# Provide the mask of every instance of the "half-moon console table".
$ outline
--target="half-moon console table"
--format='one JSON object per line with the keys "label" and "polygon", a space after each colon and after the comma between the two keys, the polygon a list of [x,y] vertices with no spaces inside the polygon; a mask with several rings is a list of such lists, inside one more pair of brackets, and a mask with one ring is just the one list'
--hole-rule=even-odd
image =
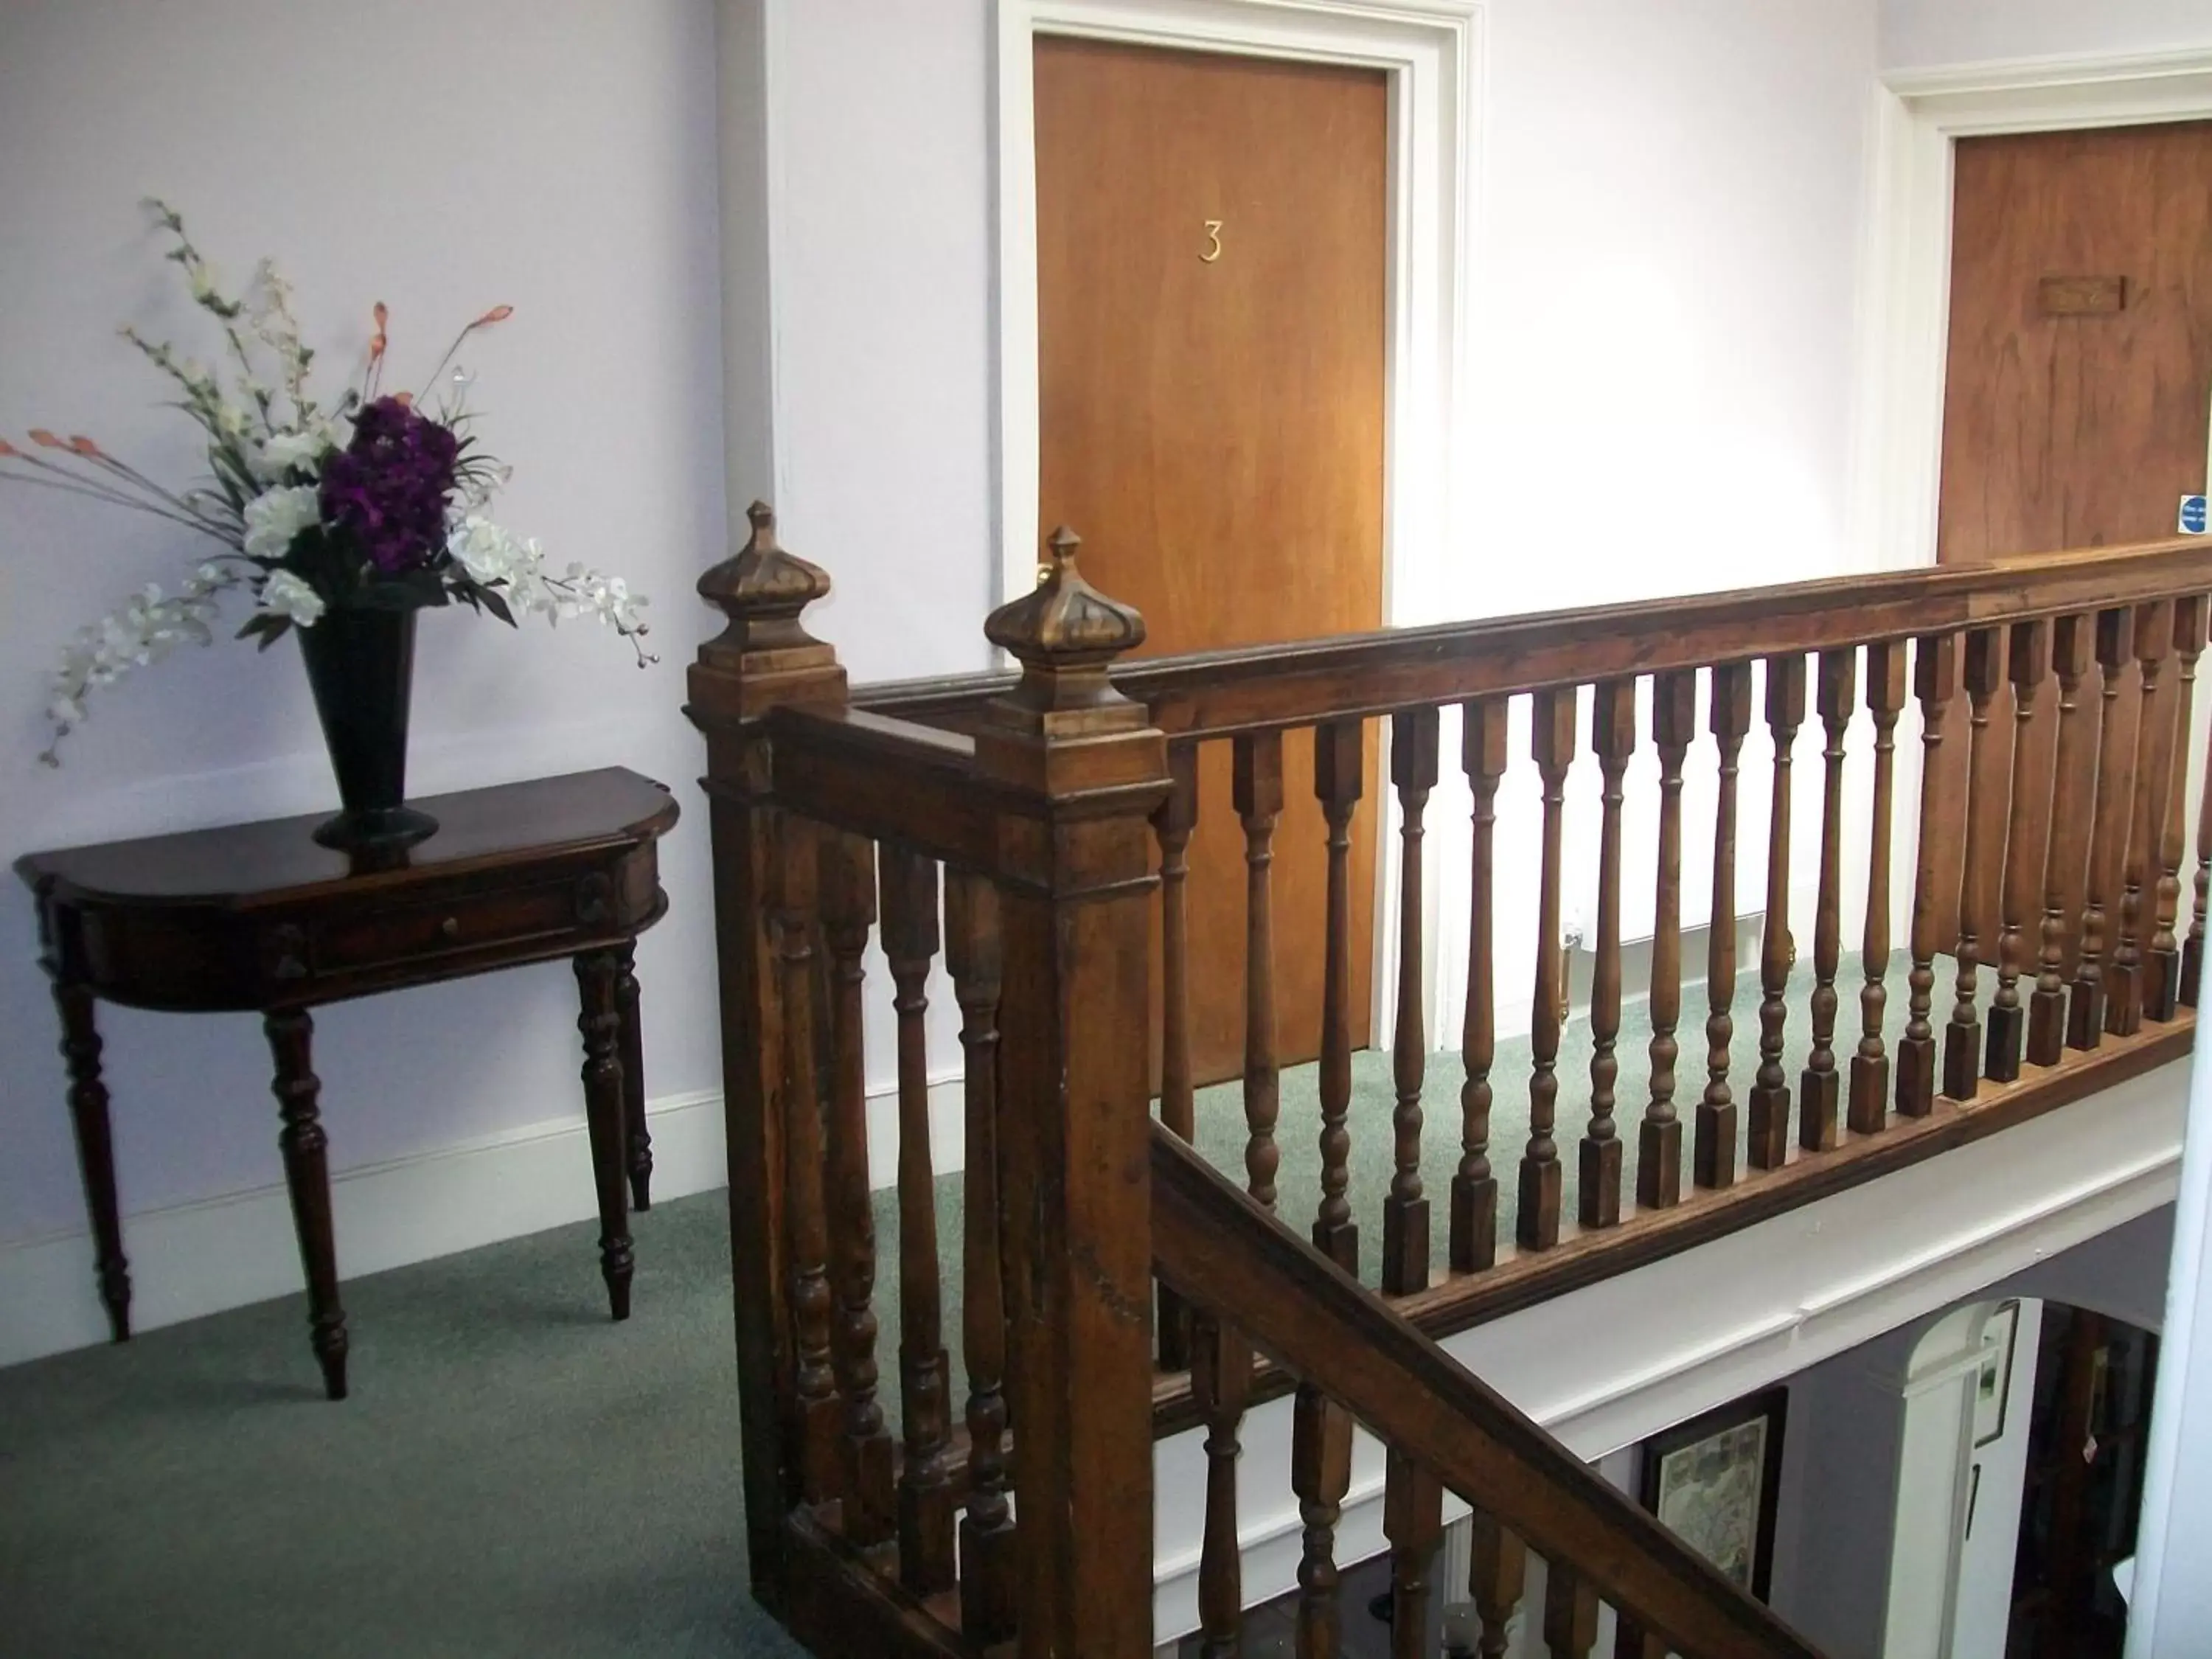
{"label": "half-moon console table", "polygon": [[634,941],[665,911],[655,846],[679,811],[666,788],[626,769],[611,769],[465,792],[414,803],[438,819],[435,835],[372,867],[313,842],[319,814],[25,855],[15,867],[36,894],[43,953],[60,1015],[71,1115],[95,1245],[99,1288],[116,1341],[128,1340],[131,1284],[122,1243],[95,1000],[167,1012],[260,1012],[274,1059],[282,1157],[309,1292],[312,1340],[330,1399],[345,1397],[348,1336],[339,1295],[319,1081],[311,1068],[312,1008],[328,1003],[560,957],[572,958],[580,991],[584,1089],[600,1221],[599,1259],[615,1320],[628,1317],[633,1262],[627,1208],[648,1208],[652,1161],[645,1118]]}

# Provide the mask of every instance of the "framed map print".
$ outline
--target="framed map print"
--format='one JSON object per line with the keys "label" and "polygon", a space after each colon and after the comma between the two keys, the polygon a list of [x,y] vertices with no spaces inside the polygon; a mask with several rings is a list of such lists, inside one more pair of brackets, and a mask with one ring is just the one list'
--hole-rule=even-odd
{"label": "framed map print", "polygon": [[1662,1432],[1642,1448],[1640,1500],[1659,1520],[1744,1590],[1764,1601],[1769,1588],[1788,1389],[1779,1387],[1740,1400]]}

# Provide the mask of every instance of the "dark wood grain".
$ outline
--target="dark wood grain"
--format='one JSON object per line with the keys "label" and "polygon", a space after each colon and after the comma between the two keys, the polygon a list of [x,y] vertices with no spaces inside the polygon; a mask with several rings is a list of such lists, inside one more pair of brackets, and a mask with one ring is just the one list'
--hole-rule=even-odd
{"label": "dark wood grain", "polygon": [[1889,1099],[1890,1061],[1885,1048],[1884,1022],[1888,994],[1886,981],[1891,961],[1891,891],[1894,811],[1895,731],[1905,701],[1908,646],[1902,639],[1870,643],[1866,648],[1867,700],[1875,731],[1866,914],[1862,944],[1864,982],[1860,994],[1861,1036],[1852,1059],[1847,1115],[1850,1129],[1857,1133],[1877,1133],[1887,1123]]}
{"label": "dark wood grain", "polygon": [[1479,1494],[1485,1506],[1548,1559],[1578,1562],[1594,1589],[1690,1651],[1711,1656],[1813,1655],[1814,1650],[1511,1405],[1465,1370],[1392,1310],[1216,1175],[1181,1140],[1156,1130],[1152,1137],[1155,1266],[1200,1307],[1249,1310],[1254,1343],[1304,1375],[1458,1492]]}
{"label": "dark wood grain", "polygon": [[1341,1646],[1340,1575],[1334,1559],[1334,1534],[1350,1482],[1353,1424],[1350,1413],[1310,1385],[1298,1387],[1294,1407],[1291,1486],[1298,1500],[1302,1529],[1297,1622],[1298,1653],[1323,1659],[1338,1655]]}
{"label": "dark wood grain", "polygon": [[1273,1207],[1280,1154],[1275,1133],[1280,1107],[1277,1048],[1274,926],[1271,884],[1275,828],[1283,807],[1282,740],[1279,732],[1248,734],[1234,740],[1233,804],[1243,830],[1247,872],[1244,962],[1244,1039],[1242,1088],[1248,1135],[1245,1160],[1249,1188],[1261,1203]]}
{"label": "dark wood grain", "polygon": [[[264,1029],[275,1063],[274,1087],[282,1123],[279,1142],[290,1206],[308,1291],[311,1342],[330,1401],[347,1398],[349,1335],[338,1286],[327,1168],[327,1137],[319,1115],[319,1081],[312,1068],[313,1019],[306,1009],[279,1009],[264,1015]],[[603,1268],[608,1268],[610,1293],[614,1293],[616,1268],[627,1284],[628,1239],[623,1236],[613,1253],[604,1231],[601,1243]],[[605,1012],[611,1013],[611,986],[605,988]]]}
{"label": "dark wood grain", "polygon": [[599,1260],[614,1321],[628,1319],[635,1261],[627,1212],[627,1103],[621,1060],[623,1022],[618,988],[622,966],[616,951],[599,951],[580,953],[573,963],[581,1000],[578,1023],[584,1054],[581,1072],[599,1221]]}
{"label": "dark wood grain", "polygon": [[[1195,1110],[1189,1024],[1189,956],[1186,890],[1188,842],[1200,810],[1196,744],[1172,745],[1169,756],[1173,787],[1153,817],[1160,852],[1161,1006],[1160,1121],[1187,1140],[1194,1136]],[[1181,1371],[1189,1365],[1188,1315],[1169,1287],[1158,1287],[1157,1343],[1162,1369]]]}
{"label": "dark wood grain", "polygon": [[1470,1516],[1470,1595],[1477,1609],[1481,1628],[1478,1650],[1480,1659],[1503,1659],[1511,1646],[1510,1626],[1523,1594],[1526,1556],[1522,1541],[1490,1511],[1477,1506]]}
{"label": "dark wood grain", "polygon": [[1712,669],[1710,723],[1718,752],[1718,776],[1708,946],[1707,1079],[1697,1109],[1693,1142],[1693,1178],[1696,1187],[1714,1189],[1732,1186],[1735,1177],[1736,1111],[1729,1077],[1734,1026],[1732,1011],[1736,972],[1735,892],[1737,796],[1741,749],[1750,723],[1751,678],[1748,663],[1718,664]]}
{"label": "dark wood grain", "polygon": [[1555,1115],[1559,1085],[1555,1067],[1566,1008],[1559,921],[1565,782],[1574,757],[1577,698],[1573,688],[1536,694],[1532,711],[1533,750],[1541,781],[1543,818],[1532,1026],[1529,1136],[1520,1166],[1516,1238],[1522,1249],[1548,1249],[1558,1239],[1563,1183],[1555,1136]]}
{"label": "dark wood grain", "polygon": [[2193,879],[2192,917],[2184,946],[2179,1000],[2181,1006],[2195,1008],[2198,1005],[2206,931],[2208,896],[2212,895],[2212,755],[2208,753],[2200,800],[2197,835],[2197,864]]}
{"label": "dark wood grain", "polygon": [[1009,1414],[1004,1388],[1006,1338],[1000,1240],[1002,1200],[999,1177],[999,1009],[1003,980],[997,891],[987,879],[965,872],[948,872],[945,883],[946,959],[961,1011],[965,1138],[963,1179],[963,1346],[969,1389],[964,1412],[969,1441],[966,1504],[958,1526],[962,1629],[985,1644],[1006,1639],[1016,1627],[1016,1568],[1006,1439]]}
{"label": "dark wood grain", "polygon": [[1996,948],[1997,984],[1989,1017],[1984,1074],[2000,1082],[2016,1079],[2023,1056],[2026,1015],[2017,987],[2032,957],[2026,930],[2036,907],[2039,884],[2045,866],[2052,787],[2052,753],[2031,740],[2039,690],[2049,669],[2051,635],[2046,623],[2033,621],[2013,625],[2008,639],[2008,672],[2012,688],[2015,722],[2002,878],[2001,931]]}
{"label": "dark wood grain", "polygon": [[2092,825],[2076,971],[2069,1004],[2067,1043],[2075,1049],[2094,1048],[2106,1028],[2106,952],[2111,944],[2112,910],[2118,901],[2133,784],[2133,746],[2124,733],[2121,693],[2124,672],[2132,661],[2134,613],[2126,608],[2107,607],[2096,613],[2094,650],[2100,673],[2100,709]]}
{"label": "dark wood grain", "polygon": [[1449,1258],[1453,1273],[1477,1273],[1496,1261],[1498,1188],[1489,1150],[1493,1092],[1490,1077],[1495,1057],[1495,829],[1497,790],[1508,764],[1508,705],[1502,698],[1470,702],[1462,708],[1463,764],[1473,800],[1468,975],[1462,1037],[1464,1081],[1461,1093],[1462,1154],[1452,1182]]}
{"label": "dark wood grain", "polygon": [[1936,1096],[1936,1050],[1931,1018],[1936,951],[1944,919],[1955,914],[1956,890],[1944,894],[1944,841],[1951,806],[1946,797],[1947,772],[1942,760],[1946,714],[1958,683],[1957,636],[1947,635],[1921,636],[1914,657],[1915,695],[1921,707],[1923,754],[1914,893],[1911,921],[1907,1024],[1897,1046],[1895,1104],[1899,1115],[1923,1118],[1931,1110]]}
{"label": "dark wood grain", "polygon": [[927,984],[941,942],[939,923],[939,872],[935,861],[894,845],[881,849],[879,859],[881,940],[895,988],[894,1009],[897,1023],[898,1141],[896,1188],[899,1228],[900,1382],[903,1449],[896,1486],[901,1578],[916,1594],[929,1596],[956,1584],[956,1501],[948,1464],[951,1422],[949,1358],[944,1343],[931,1125]]}
{"label": "dark wood grain", "polygon": [[2181,958],[2176,928],[2180,888],[2180,867],[2185,846],[2185,816],[2197,664],[2205,646],[2206,601],[2203,594],[2180,597],[2173,602],[2172,646],[2179,665],[2172,710],[2165,738],[2164,799],[2158,848],[2154,931],[2147,960],[2146,1017],[2159,1020],[2171,1019],[2180,1005]]}
{"label": "dark wood grain", "polygon": [[1383,1528],[1389,1543],[1391,1637],[1392,1659],[1431,1659],[1427,1645],[1433,1573],[1443,1532],[1441,1483],[1423,1463],[1394,1448],[1387,1456]]}
{"label": "dark wood grain", "polygon": [[2094,619],[2083,613],[2054,619],[2051,635],[2051,664],[2057,683],[2057,736],[2052,767],[2050,820],[2042,837],[2045,856],[2036,981],[2029,1008],[2027,1058],[2031,1064],[2045,1066],[2058,1064],[2065,1046],[2066,1006],[2064,967],[2069,938],[2068,896],[2086,877],[2096,766],[2096,730],[2081,708],[2080,688],[2093,656]]}
{"label": "dark wood grain", "polygon": [[1840,960],[1844,771],[1846,735],[1856,706],[1857,652],[1847,649],[1820,655],[1816,702],[1825,736],[1820,876],[1814,927],[1814,987],[1810,1006],[1812,1049],[1799,1084],[1799,1146],[1808,1150],[1825,1150],[1835,1145],[1838,1131],[1839,1080],[1834,1048],[1835,1027],[1840,1000],[1834,983]]}
{"label": "dark wood grain", "polygon": [[1358,1228],[1349,1205],[1351,1058],[1353,1045],[1352,896],[1351,826],[1364,784],[1364,726],[1358,721],[1328,722],[1314,728],[1314,783],[1328,825],[1328,878],[1323,948],[1325,955],[1318,1085],[1322,1121],[1319,1139],[1322,1190],[1313,1235],[1318,1249],[1355,1269],[1358,1260]]}
{"label": "dark wood grain", "polygon": [[825,831],[820,840],[820,915],[829,955],[829,1097],[825,1113],[824,1193],[830,1240],[830,1277],[836,1300],[831,1351],[843,1412],[842,1533],[858,1545],[871,1546],[891,1537],[895,1528],[893,1442],[878,1396],[881,1373],[875,1350],[879,1324],[874,1308],[876,1243],[870,1187],[862,963],[878,913],[874,848],[865,838]]}
{"label": "dark wood grain", "polygon": [[621,1022],[619,1056],[623,1072],[626,1150],[625,1166],[629,1183],[631,1209],[640,1212],[650,1210],[650,1183],[653,1168],[643,1066],[642,991],[635,972],[635,941],[625,941],[615,949],[617,1005]]}
{"label": "dark wood grain", "polygon": [[1680,1047],[1676,1033],[1681,1006],[1681,800],[1684,762],[1695,734],[1697,676],[1693,671],[1676,671],[1654,678],[1653,731],[1661,763],[1661,799],[1655,900],[1655,931],[1651,951],[1648,1009],[1653,1034],[1650,1047],[1650,1100],[1639,1127],[1637,1204],[1644,1209],[1668,1208],[1680,1200],[1681,1127],[1674,1101]]}
{"label": "dark wood grain", "polygon": [[1598,1611],[1597,1598],[1586,1580],[1566,1562],[1547,1562],[1543,1633],[1551,1659],[1587,1659],[1595,1642]]}
{"label": "dark wood grain", "polygon": [[1765,711],[1774,750],[1767,856],[1767,888],[1761,947],[1759,1061],[1749,1097],[1748,1161],[1754,1169],[1777,1168],[1786,1158],[1790,1130],[1790,1096],[1782,1060],[1787,1013],[1786,989],[1796,947],[1790,927],[1789,899],[1791,857],[1792,767],[1794,744],[1806,713],[1806,662],[1802,653],[1792,653],[1767,661]]}
{"label": "dark wood grain", "polygon": [[1243,1601],[1241,1575],[1242,1554],[1237,1519],[1237,1468],[1241,1450],[1238,1432],[1253,1377],[1250,1350],[1236,1331],[1207,1315],[1194,1316],[1193,1397],[1207,1425],[1204,1448],[1207,1474],[1199,1580],[1200,1651],[1203,1659],[1235,1659],[1240,1651]]}
{"label": "dark wood grain", "polygon": [[1434,708],[1402,712],[1393,720],[1390,770],[1401,807],[1401,856],[1397,983],[1394,1038],[1393,1176],[1384,1207],[1382,1286],[1387,1294],[1408,1294],[1430,1282],[1430,1210],[1419,1168],[1424,1117],[1421,1099],[1427,1047],[1425,1015],[1424,812],[1438,775],[1439,715]]}
{"label": "dark wood grain", "polygon": [[2172,740],[2165,667],[2172,648],[2172,605],[2154,600],[2136,607],[2133,634],[2141,691],[2117,933],[2106,974],[2106,1030],[2127,1036],[2139,1028],[2143,1011],[2143,961],[2151,918],[2148,884],[2164,815],[2164,790],[2169,776],[2166,757]]}
{"label": "dark wood grain", "polygon": [[1637,744],[1635,681],[1607,681],[1594,690],[1593,745],[1601,769],[1600,878],[1596,948],[1590,1002],[1592,1042],[1590,1117],[1579,1148],[1578,1217],[1585,1228],[1616,1224],[1620,1215],[1622,1152],[1614,1115],[1620,1066],[1616,1051],[1621,1012],[1621,823],[1626,773]]}
{"label": "dark wood grain", "polygon": [[113,1342],[129,1340],[131,1284],[123,1245],[109,1111],[110,1099],[101,1071],[102,1042],[95,1024],[95,1002],[91,992],[60,975],[58,963],[49,957],[49,968],[57,974],[52,987],[62,1029],[60,1046],[69,1080],[68,1103],[80,1175],[94,1236],[95,1279]]}
{"label": "dark wood grain", "polygon": [[1991,705],[2003,678],[2002,631],[1982,628],[1967,633],[1961,658],[1969,719],[1962,861],[1957,896],[1954,1007],[1944,1033],[1942,1091],[1953,1099],[1972,1099],[1980,1078],[1982,1035],[1977,1000],[1979,963],[1989,941],[1981,933],[1984,921],[1996,913],[1993,900],[2002,872],[2005,809],[1996,774],[1999,754],[1989,734]]}

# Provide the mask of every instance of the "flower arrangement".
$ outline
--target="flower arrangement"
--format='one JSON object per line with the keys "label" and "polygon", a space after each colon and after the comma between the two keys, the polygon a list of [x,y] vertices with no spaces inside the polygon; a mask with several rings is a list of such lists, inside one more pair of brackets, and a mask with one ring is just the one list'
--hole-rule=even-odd
{"label": "flower arrangement", "polygon": [[58,765],[59,742],[85,718],[87,695],[186,642],[210,643],[225,597],[242,589],[253,607],[236,634],[266,648],[293,629],[309,629],[332,610],[404,611],[459,603],[515,626],[518,613],[596,617],[630,641],[641,666],[649,663],[639,610],[647,601],[619,579],[572,563],[562,574],[548,571],[538,542],[512,534],[487,516],[488,502],[510,471],[477,448],[465,402],[472,378],[453,362],[463,343],[513,314],[505,304],[484,312],[461,330],[424,384],[438,387],[436,409],[407,391],[385,392],[387,308],[379,302],[360,380],[326,410],[308,388],[314,353],[302,340],[285,279],[264,259],[243,295],[227,294],[173,208],[155,199],[147,204],[173,243],[165,257],[180,267],[194,302],[219,325],[234,381],[126,325],[121,333],[181,391],[179,407],[205,431],[210,478],[179,492],[161,486],[87,437],[33,428],[25,446],[0,438],[0,479],[62,490],[151,514],[221,544],[170,592],[151,584],[70,643],[54,677],[49,709],[54,736],[42,759]]}

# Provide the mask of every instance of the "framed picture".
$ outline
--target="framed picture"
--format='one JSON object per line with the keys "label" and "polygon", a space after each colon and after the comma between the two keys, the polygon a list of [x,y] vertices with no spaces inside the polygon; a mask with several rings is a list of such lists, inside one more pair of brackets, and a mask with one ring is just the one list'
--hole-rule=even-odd
{"label": "framed picture", "polygon": [[1769,1590],[1788,1389],[1778,1387],[1736,1401],[1676,1426],[1645,1442],[1642,1449],[1641,1499],[1646,1508],[1740,1588],[1763,1601]]}
{"label": "framed picture", "polygon": [[1990,1316],[1984,1328],[1984,1345],[1976,1378],[1974,1401],[1974,1446],[1980,1449],[2001,1438],[2005,1428],[2014,1349],[2021,1310],[2017,1300],[2003,1302]]}

